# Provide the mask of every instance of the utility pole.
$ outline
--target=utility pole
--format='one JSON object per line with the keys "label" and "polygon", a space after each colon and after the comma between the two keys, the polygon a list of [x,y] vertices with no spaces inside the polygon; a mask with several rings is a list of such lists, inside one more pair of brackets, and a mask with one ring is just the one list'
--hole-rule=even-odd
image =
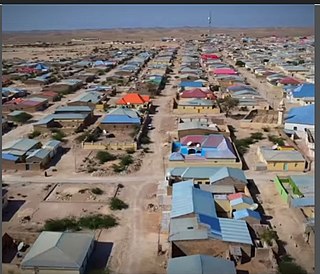
{"label": "utility pole", "polygon": [[211,38],[211,21],[212,23],[211,16],[211,10],[208,17],[208,25],[209,29],[208,32],[209,34],[208,33],[210,40]]}

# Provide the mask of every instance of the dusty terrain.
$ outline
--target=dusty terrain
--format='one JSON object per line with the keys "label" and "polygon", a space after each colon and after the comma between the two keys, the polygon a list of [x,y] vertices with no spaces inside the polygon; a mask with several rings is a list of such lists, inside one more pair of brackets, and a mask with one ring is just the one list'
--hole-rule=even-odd
{"label": "dusty terrain", "polygon": [[[197,28],[187,27],[185,28],[148,28],[116,29],[94,30],[59,31],[44,31],[22,32],[5,32],[2,34],[3,44],[32,43],[39,41],[44,42],[56,43],[67,42],[73,39],[90,38],[94,38],[106,41],[120,40],[121,41],[125,40],[142,41],[158,40],[164,37],[170,37],[186,39],[199,39],[201,34],[208,34],[208,28]],[[239,28],[241,29],[234,28],[230,29],[214,28],[211,30],[212,34],[221,33],[239,36],[244,33],[249,36],[256,37],[263,37],[273,35],[282,36],[304,36],[314,34],[314,28]]]}

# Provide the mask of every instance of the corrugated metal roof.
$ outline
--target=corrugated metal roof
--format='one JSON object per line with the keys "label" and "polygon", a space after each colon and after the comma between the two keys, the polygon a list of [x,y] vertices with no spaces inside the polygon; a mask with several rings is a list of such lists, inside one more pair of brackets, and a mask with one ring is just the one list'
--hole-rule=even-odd
{"label": "corrugated metal roof", "polygon": [[20,114],[25,113],[27,112],[21,111],[16,110],[12,112],[7,115],[12,117],[22,115]]}
{"label": "corrugated metal roof", "polygon": [[267,148],[261,147],[260,149],[262,154],[264,158],[267,162],[282,162],[280,161],[287,162],[293,162],[297,161],[300,162],[304,162],[305,160],[301,153],[298,151],[293,151],[277,150],[273,150],[269,148]]}
{"label": "corrugated metal roof", "polygon": [[309,195],[314,195],[315,187],[315,180],[314,175],[291,175],[290,177],[295,184],[299,189],[299,190],[302,194],[306,196]]}
{"label": "corrugated metal roof", "polygon": [[39,236],[21,263],[22,268],[44,267],[61,268],[73,269],[80,270],[91,244],[94,239],[94,234],[80,233],[54,232],[44,231]]}
{"label": "corrugated metal roof", "polygon": [[70,112],[92,112],[92,109],[88,106],[60,106],[62,107],[58,107],[55,111],[55,113]]}
{"label": "corrugated metal roof", "polygon": [[44,159],[49,156],[49,155],[51,151],[47,149],[38,149],[34,151],[26,158],[27,160],[33,157],[39,158],[40,159]]}
{"label": "corrugated metal roof", "polygon": [[82,94],[75,98],[71,101],[69,102],[90,102],[96,104],[100,102],[101,98],[101,94],[98,92],[92,91],[90,91],[83,94]]}
{"label": "corrugated metal roof", "polygon": [[202,99],[193,99],[187,100],[189,99],[183,99],[178,102],[178,105],[183,106],[213,106],[214,104],[214,102],[210,100]]}
{"label": "corrugated metal roof", "polygon": [[176,258],[172,258],[168,260],[167,274],[236,274],[236,270],[235,266],[233,262],[225,259],[212,257],[213,256],[201,255],[193,255],[189,256],[185,256]]}
{"label": "corrugated metal roof", "polygon": [[235,193],[235,189],[234,186],[228,185],[209,185],[201,184],[199,185],[200,189],[210,192],[214,194],[226,194]]}
{"label": "corrugated metal roof", "polygon": [[60,146],[62,142],[57,140],[51,140],[49,141],[43,145],[43,148],[50,148],[50,149],[52,148],[56,148]]}
{"label": "corrugated metal roof", "polygon": [[198,222],[196,217],[192,217],[194,218],[185,218],[171,219],[170,222],[170,230],[169,241],[189,240],[208,239],[208,233],[206,229],[200,230],[198,227]]}
{"label": "corrugated metal roof", "polygon": [[2,153],[2,158],[3,160],[14,161],[14,162],[18,160],[20,158],[16,156],[8,153]]}
{"label": "corrugated metal roof", "polygon": [[40,143],[41,142],[31,139],[18,139],[3,145],[2,150],[2,151],[11,150],[15,150],[19,151],[26,152],[36,145]]}
{"label": "corrugated metal roof", "polygon": [[44,125],[48,123],[53,120],[84,120],[87,116],[89,114],[79,113],[60,113],[58,114],[52,114],[47,116],[35,123],[33,124],[36,125]]}
{"label": "corrugated metal roof", "polygon": [[239,243],[249,244],[252,245],[252,241],[246,222],[242,220],[237,220],[225,218],[219,218],[220,228],[221,226],[222,238],[223,240],[228,242]]}
{"label": "corrugated metal roof", "polygon": [[313,196],[309,197],[305,197],[292,199],[290,202],[290,205],[295,208],[306,207],[314,207],[315,205],[315,197]]}
{"label": "corrugated metal roof", "polygon": [[192,213],[207,215],[209,216],[216,217],[216,210],[213,198],[211,193],[202,190],[194,187],[193,181],[183,181],[185,182],[180,182],[173,184],[172,203],[171,218],[178,217]]}
{"label": "corrugated metal roof", "polygon": [[291,108],[285,117],[285,123],[299,124],[314,125],[315,123],[315,105],[313,104],[305,106]]}
{"label": "corrugated metal roof", "polygon": [[261,220],[261,216],[259,212],[248,209],[241,209],[243,210],[238,210],[234,212],[233,211],[233,215],[234,219],[243,219],[249,217],[259,220]]}

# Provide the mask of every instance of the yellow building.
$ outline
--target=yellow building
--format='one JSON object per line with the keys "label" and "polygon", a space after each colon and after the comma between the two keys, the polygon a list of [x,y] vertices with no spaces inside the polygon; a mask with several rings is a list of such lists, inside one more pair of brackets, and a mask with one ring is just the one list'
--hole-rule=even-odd
{"label": "yellow building", "polygon": [[177,114],[218,114],[220,113],[220,109],[216,103],[214,101],[205,99],[182,99],[177,102],[175,100],[174,105],[173,113]]}
{"label": "yellow building", "polygon": [[305,159],[302,154],[298,151],[294,150],[277,150],[279,149],[274,150],[270,148],[263,147],[259,147],[257,153],[259,161],[263,162],[266,166],[268,171],[303,171],[306,169],[307,163]]}

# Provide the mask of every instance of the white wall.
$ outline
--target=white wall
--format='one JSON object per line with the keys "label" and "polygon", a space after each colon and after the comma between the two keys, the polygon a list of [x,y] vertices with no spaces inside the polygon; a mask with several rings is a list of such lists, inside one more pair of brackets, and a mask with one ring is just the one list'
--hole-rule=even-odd
{"label": "white wall", "polygon": [[[284,128],[290,130],[294,130],[299,137],[300,138],[304,138],[306,133],[305,134],[305,129],[309,129],[314,130],[314,125],[307,125],[299,124],[289,123],[285,123]],[[296,130],[295,128],[296,126]]]}

